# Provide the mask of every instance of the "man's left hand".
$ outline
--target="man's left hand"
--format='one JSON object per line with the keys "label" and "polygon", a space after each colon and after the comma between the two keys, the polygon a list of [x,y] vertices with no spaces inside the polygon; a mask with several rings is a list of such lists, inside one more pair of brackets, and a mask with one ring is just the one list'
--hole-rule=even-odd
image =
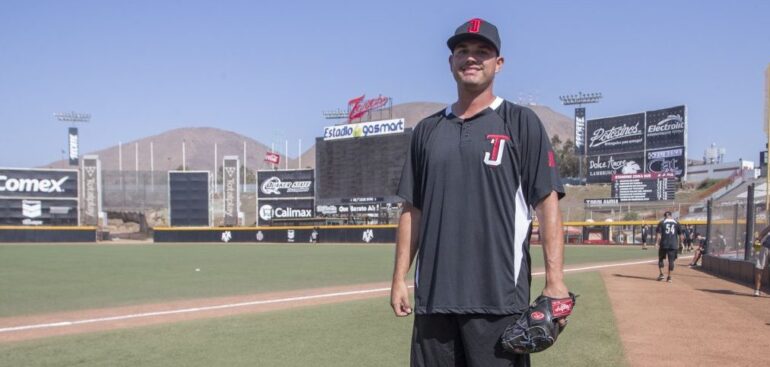
{"label": "man's left hand", "polygon": [[[557,299],[562,298],[569,298],[569,293],[568,288],[564,282],[553,282],[546,285],[542,292],[542,294],[548,297]],[[567,320],[566,317],[558,320],[560,326],[564,328],[567,324]]]}

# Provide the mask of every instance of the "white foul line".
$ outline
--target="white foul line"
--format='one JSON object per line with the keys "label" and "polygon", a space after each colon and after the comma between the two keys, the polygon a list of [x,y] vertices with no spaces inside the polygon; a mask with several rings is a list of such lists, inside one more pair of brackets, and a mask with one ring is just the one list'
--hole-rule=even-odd
{"label": "white foul line", "polygon": [[[50,323],[25,325],[12,327],[0,328],[0,333],[22,331],[35,329],[61,327],[95,323],[113,321],[188,313],[261,305],[278,303],[293,302],[353,295],[357,295],[390,291],[390,287],[382,288],[332,293],[304,296],[236,303],[162,311],[140,313],[98,318]],[[634,262],[590,266],[586,267],[565,269],[564,272],[572,272],[622,266],[637,265],[654,262],[658,260],[646,260]],[[539,276],[544,275],[544,271],[531,274],[534,276]]]}

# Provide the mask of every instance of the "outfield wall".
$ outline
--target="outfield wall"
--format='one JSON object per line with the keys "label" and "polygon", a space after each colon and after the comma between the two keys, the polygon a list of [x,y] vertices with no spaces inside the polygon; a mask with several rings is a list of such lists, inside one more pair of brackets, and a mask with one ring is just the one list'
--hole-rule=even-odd
{"label": "outfield wall", "polygon": [[76,242],[96,242],[97,231],[95,227],[71,227],[45,226],[4,226],[0,228],[0,243],[32,243],[36,242],[49,243],[65,242],[69,243]]}
{"label": "outfield wall", "polygon": [[187,228],[177,227],[155,227],[153,236],[154,241],[159,243],[168,242],[202,242],[277,243],[394,243],[396,239],[396,225],[373,225],[371,226],[304,226],[282,227],[191,227]]}

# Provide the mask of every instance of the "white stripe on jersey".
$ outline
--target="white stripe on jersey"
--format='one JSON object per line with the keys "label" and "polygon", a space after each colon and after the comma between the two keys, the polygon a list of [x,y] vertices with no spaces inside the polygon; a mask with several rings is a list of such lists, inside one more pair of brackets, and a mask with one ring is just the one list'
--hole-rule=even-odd
{"label": "white stripe on jersey", "polygon": [[526,202],[521,185],[520,184],[516,194],[515,203],[514,243],[514,268],[515,284],[517,284],[523,260],[523,249],[527,236],[531,222],[531,214],[529,205]]}

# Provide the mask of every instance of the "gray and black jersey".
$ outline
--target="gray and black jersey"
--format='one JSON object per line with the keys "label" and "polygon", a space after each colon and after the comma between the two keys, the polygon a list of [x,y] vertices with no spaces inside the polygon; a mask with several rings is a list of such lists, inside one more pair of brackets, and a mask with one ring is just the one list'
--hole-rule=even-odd
{"label": "gray and black jersey", "polygon": [[679,245],[679,238],[682,232],[681,231],[680,224],[675,220],[671,218],[667,218],[658,223],[657,232],[660,237],[660,243],[661,248],[668,249],[678,249]]}
{"label": "gray and black jersey", "polygon": [[510,314],[523,312],[528,306],[531,275],[529,244],[532,208],[553,191],[564,195],[549,138],[540,120],[530,109],[513,104],[498,97],[490,106],[472,117],[464,120],[453,114],[450,107],[426,118],[415,127],[397,194],[422,211],[416,268],[415,313],[420,314],[452,313],[459,314]]}

